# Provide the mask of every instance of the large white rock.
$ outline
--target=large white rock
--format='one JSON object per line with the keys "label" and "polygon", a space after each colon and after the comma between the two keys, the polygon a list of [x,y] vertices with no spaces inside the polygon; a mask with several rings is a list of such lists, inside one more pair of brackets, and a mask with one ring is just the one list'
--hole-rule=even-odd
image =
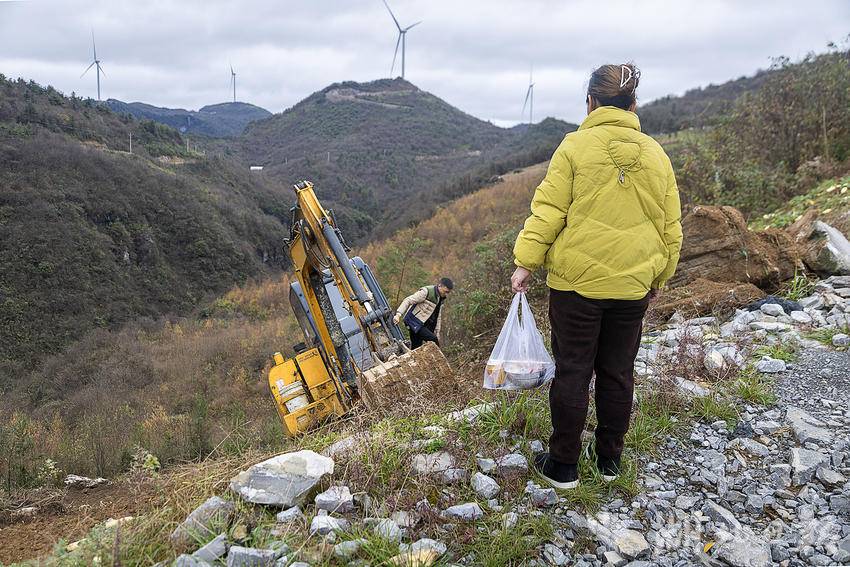
{"label": "large white rock", "polygon": [[339,543],[333,547],[333,555],[339,559],[346,560],[350,560],[354,558],[362,546],[368,543],[368,540],[360,538]]}
{"label": "large white rock", "polygon": [[214,563],[227,554],[228,548],[227,534],[221,534],[207,543],[191,555],[196,559],[210,564]]}
{"label": "large white rock", "polygon": [[438,452],[429,454],[417,454],[412,459],[412,469],[414,473],[421,476],[444,472],[456,468],[456,462],[454,457],[448,452]]}
{"label": "large white rock", "polygon": [[471,482],[472,487],[476,494],[482,498],[488,500],[496,496],[500,490],[499,484],[492,478],[480,472],[477,472],[472,475]]}
{"label": "large white rock", "polygon": [[850,337],[846,334],[842,333],[838,333],[832,336],[832,345],[836,347],[845,347],[850,346]]}
{"label": "large white rock", "polygon": [[802,485],[811,480],[818,468],[828,463],[830,457],[822,452],[799,448],[791,448],[791,457],[792,480],[795,485]]}
{"label": "large white rock", "polygon": [[98,477],[93,479],[88,477],[72,474],[68,474],[64,480],[64,484],[69,488],[73,488],[86,489],[93,488],[102,484],[106,484],[109,482],[106,478]]}
{"label": "large white rock", "polygon": [[783,315],[785,315],[785,311],[780,305],[773,303],[765,303],[760,306],[760,311],[765,314],[776,317]]}
{"label": "large white rock", "polygon": [[443,516],[447,519],[452,519],[464,521],[472,521],[483,517],[484,513],[482,509],[478,503],[473,502],[471,503],[467,503],[455,505],[448,508],[443,511]]}
{"label": "large white rock", "polygon": [[227,567],[272,567],[278,555],[275,550],[250,548],[239,546],[231,546],[227,558]]}
{"label": "large white rock", "polygon": [[772,358],[768,356],[765,356],[756,363],[756,371],[763,373],[778,373],[786,371],[786,363],[782,360]]}
{"label": "large white rock", "polygon": [[727,449],[738,449],[755,456],[762,457],[767,457],[770,453],[770,449],[763,444],[753,439],[747,438],[735,438],[727,444]]}
{"label": "large white rock", "polygon": [[492,413],[497,404],[488,402],[450,413],[445,416],[445,421],[452,422],[464,421],[468,423],[473,423],[477,421],[479,417],[488,413]]}
{"label": "large white rock", "polygon": [[601,512],[594,517],[589,515],[586,519],[587,527],[600,543],[617,552],[628,559],[635,559],[649,554],[650,546],[643,534],[635,530],[623,528],[605,512]]}
{"label": "large white rock", "polygon": [[725,360],[722,353],[718,350],[713,348],[707,351],[704,356],[703,363],[704,367],[711,372],[716,372],[722,370],[725,365]]}
{"label": "large white rock", "polygon": [[786,419],[790,425],[799,443],[803,444],[809,442],[817,442],[825,444],[831,444],[833,439],[833,433],[825,428],[826,424],[820,420],[812,416],[803,410],[793,406],[787,408]]}
{"label": "large white rock", "polygon": [[297,522],[303,522],[305,517],[300,507],[296,506],[295,507],[289,508],[280,512],[276,515],[276,521],[279,523],[285,524]]}
{"label": "large white rock", "polygon": [[311,534],[327,535],[328,533],[342,531],[348,531],[351,523],[343,518],[338,518],[327,515],[317,515],[312,519],[309,530]]}
{"label": "large white rock", "polygon": [[363,442],[367,439],[365,436],[359,437],[349,436],[335,442],[323,450],[322,454],[327,457],[334,459],[348,456],[358,451]]}
{"label": "large white rock", "polygon": [[716,531],[717,543],[712,552],[714,556],[732,567],[768,567],[773,566],[770,547],[765,541],[753,534],[749,528],[744,528],[731,533],[727,531]]}
{"label": "large white rock", "polygon": [[303,450],[277,456],[257,464],[233,477],[229,489],[249,502],[286,508],[303,505],[309,494],[325,476],[333,474],[334,468],[334,460],[309,450]]}
{"label": "large white rock", "polygon": [[811,324],[813,321],[812,317],[804,311],[798,311],[791,311],[790,316],[795,323],[806,325]]}
{"label": "large white rock", "polygon": [[733,513],[727,509],[710,500],[705,503],[702,512],[723,529],[734,532],[741,529],[741,525]]}
{"label": "large white rock", "polygon": [[495,459],[497,470],[500,475],[515,474],[526,473],[528,469],[528,464],[527,459],[523,455],[516,453],[511,453]]}
{"label": "large white rock", "polygon": [[331,486],[328,490],[316,495],[314,500],[317,508],[331,512],[346,513],[354,511],[354,500],[349,488],[346,486]]}
{"label": "large white rock", "polygon": [[752,330],[763,330],[769,332],[778,332],[790,330],[792,328],[791,325],[784,323],[772,321],[755,321],[749,324],[749,325]]}
{"label": "large white rock", "polygon": [[373,533],[379,537],[392,542],[400,542],[402,538],[402,531],[396,522],[390,519],[382,518],[373,526]]}

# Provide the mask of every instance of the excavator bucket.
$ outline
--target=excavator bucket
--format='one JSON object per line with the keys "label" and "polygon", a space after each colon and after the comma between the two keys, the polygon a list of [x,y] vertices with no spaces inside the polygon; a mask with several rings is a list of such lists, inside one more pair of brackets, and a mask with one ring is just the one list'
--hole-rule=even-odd
{"label": "excavator bucket", "polygon": [[360,397],[369,409],[380,411],[387,411],[403,404],[409,407],[418,400],[429,401],[444,399],[461,390],[462,384],[451,368],[443,353],[435,343],[427,342],[419,348],[394,357],[385,362],[380,362],[360,375],[358,386]]}

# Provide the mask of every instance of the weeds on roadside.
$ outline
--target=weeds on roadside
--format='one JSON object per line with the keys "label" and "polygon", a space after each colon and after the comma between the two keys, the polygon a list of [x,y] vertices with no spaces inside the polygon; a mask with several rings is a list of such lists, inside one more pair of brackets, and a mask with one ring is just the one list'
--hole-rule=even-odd
{"label": "weeds on roadside", "polygon": [[765,377],[750,366],[741,371],[739,375],[732,385],[732,391],[743,400],[765,406],[772,405],[776,400],[776,396],[773,391],[773,387],[772,381]]}
{"label": "weeds on roadside", "polygon": [[798,347],[796,343],[786,342],[784,343],[778,343],[771,345],[765,345],[760,347],[755,350],[754,354],[759,357],[764,356],[768,356],[771,358],[782,360],[785,362],[792,362],[798,357]]}
{"label": "weeds on roadside", "polygon": [[728,399],[717,393],[713,393],[707,396],[694,398],[691,404],[691,408],[690,412],[693,417],[708,423],[720,420],[725,421],[730,429],[734,426],[738,419],[739,414],[733,403]]}
{"label": "weeds on roadside", "polygon": [[780,292],[785,298],[793,301],[797,301],[812,294],[815,287],[815,283],[809,279],[805,272],[795,268],[795,272],[793,278],[784,285]]}
{"label": "weeds on roadside", "polygon": [[625,439],[625,445],[640,453],[655,453],[660,447],[659,440],[674,435],[681,425],[679,416],[683,414],[686,408],[684,399],[675,394],[671,394],[667,388],[645,392],[639,392],[637,397],[631,425]]}
{"label": "weeds on roadside", "polygon": [[826,327],[817,329],[804,334],[804,337],[810,339],[815,340],[831,347],[833,338],[836,334],[846,334],[850,333],[850,328],[846,326],[842,327]]}
{"label": "weeds on roadside", "polygon": [[500,567],[524,564],[531,557],[536,556],[540,547],[552,538],[554,531],[549,517],[545,514],[540,516],[520,515],[518,523],[510,529],[505,529],[500,516],[493,517],[484,522],[484,530],[475,531],[475,526],[467,526],[471,533],[458,535],[460,540],[465,542],[462,546],[462,555],[470,554],[475,557],[475,565],[483,567]]}

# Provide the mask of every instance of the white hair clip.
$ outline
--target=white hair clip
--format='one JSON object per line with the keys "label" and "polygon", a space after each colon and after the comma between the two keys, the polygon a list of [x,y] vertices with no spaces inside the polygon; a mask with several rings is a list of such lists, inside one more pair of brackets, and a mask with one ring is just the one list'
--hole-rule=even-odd
{"label": "white hair clip", "polygon": [[[621,89],[632,79],[633,75],[632,69],[625,65],[621,65],[621,76],[620,85],[619,85]],[[625,76],[628,71],[628,77]]]}

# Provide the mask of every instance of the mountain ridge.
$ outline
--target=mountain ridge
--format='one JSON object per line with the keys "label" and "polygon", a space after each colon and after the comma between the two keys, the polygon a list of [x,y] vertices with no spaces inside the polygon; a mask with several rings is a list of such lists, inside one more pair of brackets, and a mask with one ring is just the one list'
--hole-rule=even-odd
{"label": "mountain ridge", "polygon": [[185,134],[189,134],[214,137],[228,137],[239,136],[251,122],[269,117],[273,114],[265,109],[247,102],[226,102],[207,105],[196,111],[179,108],[160,107],[142,102],[125,102],[115,99],[108,99],[105,103],[110,109],[119,114],[129,114],[140,119],[149,119],[172,127]]}
{"label": "mountain ridge", "polygon": [[474,117],[407,81],[397,78],[362,83],[351,81],[334,83],[311,94],[283,112],[250,124],[237,140],[237,146],[218,144],[219,149],[239,156],[247,162],[265,166],[263,174],[287,186],[304,178],[314,181],[319,197],[337,209],[342,226],[355,239],[383,235],[428,217],[418,212],[418,198],[429,202],[434,194],[449,194],[453,197],[477,188],[492,176],[547,159],[566,133],[578,126],[550,118],[523,130],[506,129]]}

